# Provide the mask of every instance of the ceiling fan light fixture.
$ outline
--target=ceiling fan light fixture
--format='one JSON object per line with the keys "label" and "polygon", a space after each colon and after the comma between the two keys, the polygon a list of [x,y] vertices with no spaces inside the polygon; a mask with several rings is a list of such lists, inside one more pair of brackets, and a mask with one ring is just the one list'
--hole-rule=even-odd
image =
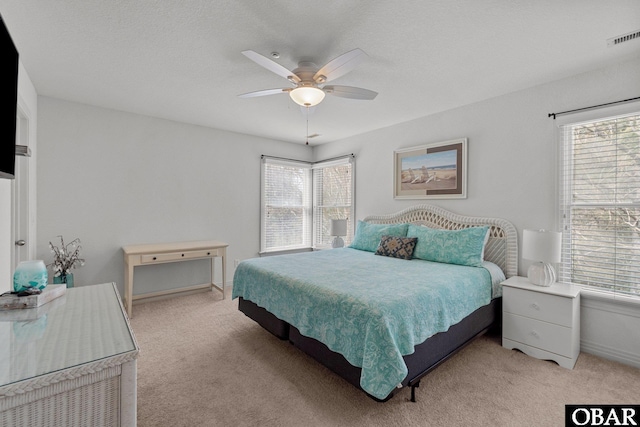
{"label": "ceiling fan light fixture", "polygon": [[292,90],[288,93],[293,101],[301,106],[310,107],[317,105],[324,99],[325,95],[324,91],[316,87],[303,87],[299,87]]}

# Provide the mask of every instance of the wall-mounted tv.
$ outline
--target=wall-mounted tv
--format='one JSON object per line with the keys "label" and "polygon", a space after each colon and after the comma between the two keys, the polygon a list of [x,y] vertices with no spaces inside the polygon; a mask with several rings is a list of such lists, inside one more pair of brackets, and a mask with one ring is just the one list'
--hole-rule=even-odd
{"label": "wall-mounted tv", "polygon": [[15,174],[16,117],[17,109],[18,75],[18,65],[19,55],[1,16],[0,17],[0,134],[0,178],[14,178]]}

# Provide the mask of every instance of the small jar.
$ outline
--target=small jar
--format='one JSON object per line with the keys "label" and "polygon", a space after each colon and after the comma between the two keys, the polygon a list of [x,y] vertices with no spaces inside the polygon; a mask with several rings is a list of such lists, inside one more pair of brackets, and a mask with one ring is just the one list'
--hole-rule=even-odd
{"label": "small jar", "polygon": [[47,286],[48,276],[46,266],[42,260],[34,260],[30,261],[24,261],[19,263],[14,273],[13,280],[13,285],[14,291],[19,292],[23,291],[29,288],[36,288],[42,290]]}

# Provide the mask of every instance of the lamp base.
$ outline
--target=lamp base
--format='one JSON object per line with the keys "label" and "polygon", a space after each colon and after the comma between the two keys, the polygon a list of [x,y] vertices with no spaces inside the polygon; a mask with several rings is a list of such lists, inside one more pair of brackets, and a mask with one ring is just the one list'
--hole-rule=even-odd
{"label": "lamp base", "polygon": [[556,274],[554,269],[552,265],[548,263],[537,262],[530,265],[528,272],[528,278],[530,282],[536,285],[541,286],[547,287],[551,285],[556,282]]}
{"label": "lamp base", "polygon": [[341,237],[337,236],[333,239],[332,244],[332,248],[339,248],[344,247],[344,241]]}

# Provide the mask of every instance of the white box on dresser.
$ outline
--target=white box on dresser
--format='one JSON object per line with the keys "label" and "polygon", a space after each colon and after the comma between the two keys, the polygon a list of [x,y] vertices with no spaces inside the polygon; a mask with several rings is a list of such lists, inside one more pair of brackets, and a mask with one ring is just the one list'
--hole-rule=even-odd
{"label": "white box on dresser", "polygon": [[555,283],[548,287],[533,285],[527,278],[518,276],[510,278],[502,283],[503,287],[503,332],[502,345],[508,349],[517,349],[533,357],[557,362],[562,367],[573,369],[580,351],[580,289],[574,285],[563,283]]}

